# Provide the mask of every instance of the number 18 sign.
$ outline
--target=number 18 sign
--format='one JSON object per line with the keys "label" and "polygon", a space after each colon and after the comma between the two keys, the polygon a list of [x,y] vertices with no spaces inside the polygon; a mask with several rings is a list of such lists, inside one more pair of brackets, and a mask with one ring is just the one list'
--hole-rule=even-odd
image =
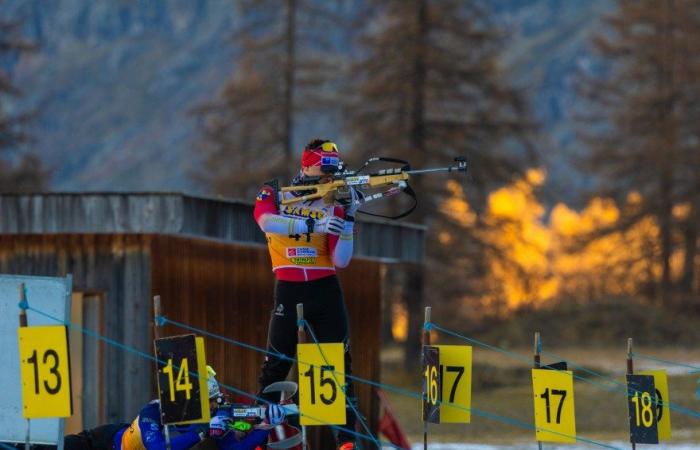
{"label": "number 18 sign", "polygon": [[540,441],[572,443],[576,441],[575,412],[573,384],[573,375],[571,371],[564,371],[541,369],[532,369],[532,375],[536,434],[536,439]]}
{"label": "number 18 sign", "polygon": [[68,417],[72,415],[71,387],[67,330],[65,326],[33,326],[18,328],[18,337],[22,386],[23,414],[25,418],[45,418]]}

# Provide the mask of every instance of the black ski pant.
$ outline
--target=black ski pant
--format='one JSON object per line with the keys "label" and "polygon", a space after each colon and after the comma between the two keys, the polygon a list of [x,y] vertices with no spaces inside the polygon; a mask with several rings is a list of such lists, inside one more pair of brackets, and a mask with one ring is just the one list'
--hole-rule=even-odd
{"label": "black ski pant", "polygon": [[[275,304],[272,311],[268,335],[268,351],[283,354],[290,358],[296,358],[297,330],[296,304],[302,303],[304,307],[304,318],[312,328],[315,336],[320,343],[344,343],[344,350],[346,394],[347,402],[356,402],[352,380],[347,375],[352,375],[349,334],[348,317],[338,278],[334,275],[316,280],[303,282],[290,282],[277,280],[275,287]],[[279,401],[278,394],[272,395],[262,394],[262,390],[272,383],[285,380],[292,365],[291,361],[271,355],[267,355],[261,369],[259,396],[269,401]],[[355,432],[356,416],[352,408],[346,403],[347,421],[344,427]],[[341,431],[337,436],[339,441],[354,440],[354,435]],[[314,342],[307,329],[307,342]]]}
{"label": "black ski pant", "polygon": [[64,439],[64,450],[114,450],[114,444],[113,439],[115,434],[119,431],[129,426],[129,423],[119,423],[103,425],[93,429],[83,431],[76,435],[66,435]]}

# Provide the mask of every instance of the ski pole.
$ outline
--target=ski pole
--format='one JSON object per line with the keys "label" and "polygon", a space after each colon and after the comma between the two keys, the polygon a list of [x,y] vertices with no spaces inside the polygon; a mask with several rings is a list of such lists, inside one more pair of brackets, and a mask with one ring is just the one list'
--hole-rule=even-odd
{"label": "ski pole", "polygon": [[[429,307],[425,307],[424,323],[423,332],[423,346],[430,345],[430,332],[427,328],[427,326],[431,321],[431,307],[427,306]],[[424,450],[427,450],[428,446],[428,422],[427,417],[424,417],[423,420]]]}
{"label": "ski pole", "polygon": [[[298,343],[306,343],[306,335],[303,321],[304,319],[304,309],[302,303],[298,303],[296,306],[298,328],[297,331],[297,335]],[[302,439],[302,450],[308,450],[307,435],[306,425],[301,425]],[[297,361],[298,359],[298,353],[297,355]]]}
{"label": "ski pole", "polygon": [[[542,345],[541,341],[540,332],[535,332],[534,343],[534,353],[533,360],[535,369],[539,369],[541,366],[541,353]],[[542,442],[538,440],[538,450],[542,450]]]}
{"label": "ski pole", "polygon": [[[626,371],[628,375],[633,375],[634,372],[632,350],[633,351],[633,338],[628,338],[627,347],[627,354],[626,367],[627,371]],[[631,443],[632,450],[636,450],[636,445],[631,438],[632,442]],[[629,390],[628,395],[629,397]]]}

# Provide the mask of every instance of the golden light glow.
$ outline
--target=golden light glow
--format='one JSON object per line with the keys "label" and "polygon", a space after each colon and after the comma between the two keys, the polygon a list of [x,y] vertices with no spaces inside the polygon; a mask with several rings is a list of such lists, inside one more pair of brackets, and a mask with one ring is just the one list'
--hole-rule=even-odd
{"label": "golden light glow", "polygon": [[396,342],[405,342],[407,337],[408,323],[408,314],[406,309],[404,305],[396,303],[392,305],[392,336]]}
{"label": "golden light glow", "polygon": [[[479,294],[465,299],[465,309],[477,304],[493,313],[504,314],[523,305],[540,306],[553,299],[582,302],[616,296],[638,296],[641,289],[658,283],[662,272],[659,242],[660,228],[655,218],[646,216],[630,227],[614,230],[623,214],[638,212],[645,200],[639,192],[631,192],[620,206],[610,199],[594,198],[579,212],[562,203],[556,204],[545,221],[545,210],[534,191],[546,181],[545,170],[531,169],[521,179],[494,191],[488,196],[485,210],[480,218],[469,204],[462,186],[455,181],[448,181],[445,187],[450,196],[439,205],[439,211],[459,227],[486,244],[483,256],[489,271],[479,282]],[[404,305],[393,305],[393,336],[398,341],[405,341],[407,335],[408,315]],[[679,278],[684,264],[684,252],[678,249],[670,257],[672,277]],[[462,241],[444,229],[437,234],[438,243],[450,249]],[[687,220],[692,211],[690,204],[678,204],[673,207],[674,220]],[[673,236],[676,241],[682,241],[683,236]]]}

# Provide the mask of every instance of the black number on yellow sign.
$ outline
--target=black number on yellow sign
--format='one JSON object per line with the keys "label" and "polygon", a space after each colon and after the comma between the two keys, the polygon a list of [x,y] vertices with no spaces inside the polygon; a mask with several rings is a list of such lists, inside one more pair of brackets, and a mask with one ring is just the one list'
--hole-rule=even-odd
{"label": "black number on yellow sign", "polygon": [[[562,408],[567,394],[566,390],[551,389],[551,396],[560,396],[559,402],[557,408],[556,419],[555,424],[561,424],[561,414]],[[539,396],[545,400],[546,410],[546,422],[551,424],[550,403],[550,389],[546,388],[544,392]]]}
{"label": "black number on yellow sign", "polygon": [[[446,367],[441,364],[440,367],[440,380],[445,381],[444,374],[445,370],[448,372],[454,372],[457,374],[450,390],[449,403],[454,403],[454,401],[458,386],[459,382],[465,371],[465,368],[461,366],[448,366]],[[439,399],[442,403],[443,400],[442,395],[442,389],[440,392]]]}
{"label": "black number on yellow sign", "polygon": [[174,381],[174,372],[173,359],[169,358],[167,361],[167,365],[162,369],[162,372],[168,375],[170,401],[174,403],[176,391],[184,391],[187,400],[191,400],[191,392],[193,388],[193,384],[190,382],[188,366],[188,358],[183,358],[181,359],[176,379]]}
{"label": "black number on yellow sign", "polygon": [[[57,352],[52,349],[48,349],[43,353],[42,364],[47,365],[49,357],[52,359],[53,364],[50,366],[49,371],[55,378],[55,384],[50,387],[48,380],[43,380],[43,385],[48,394],[53,395],[57,394],[61,388],[61,377],[58,370],[59,364],[59,357]],[[34,375],[34,385],[36,394],[40,394],[39,375],[39,361],[37,351],[34,350],[31,357],[26,360],[33,365]]]}
{"label": "black number on yellow sign", "polygon": [[[330,405],[335,402],[337,395],[337,387],[335,382],[332,377],[333,372],[335,371],[335,367],[332,365],[325,365],[320,367],[319,385],[321,389],[326,385],[330,387],[330,396],[326,397],[322,391],[319,396],[322,403],[326,405]],[[316,403],[315,375],[314,366],[310,366],[308,371],[304,372],[304,376],[308,377],[310,382],[311,404],[315,405]],[[329,372],[331,374],[326,376],[325,372]]]}

